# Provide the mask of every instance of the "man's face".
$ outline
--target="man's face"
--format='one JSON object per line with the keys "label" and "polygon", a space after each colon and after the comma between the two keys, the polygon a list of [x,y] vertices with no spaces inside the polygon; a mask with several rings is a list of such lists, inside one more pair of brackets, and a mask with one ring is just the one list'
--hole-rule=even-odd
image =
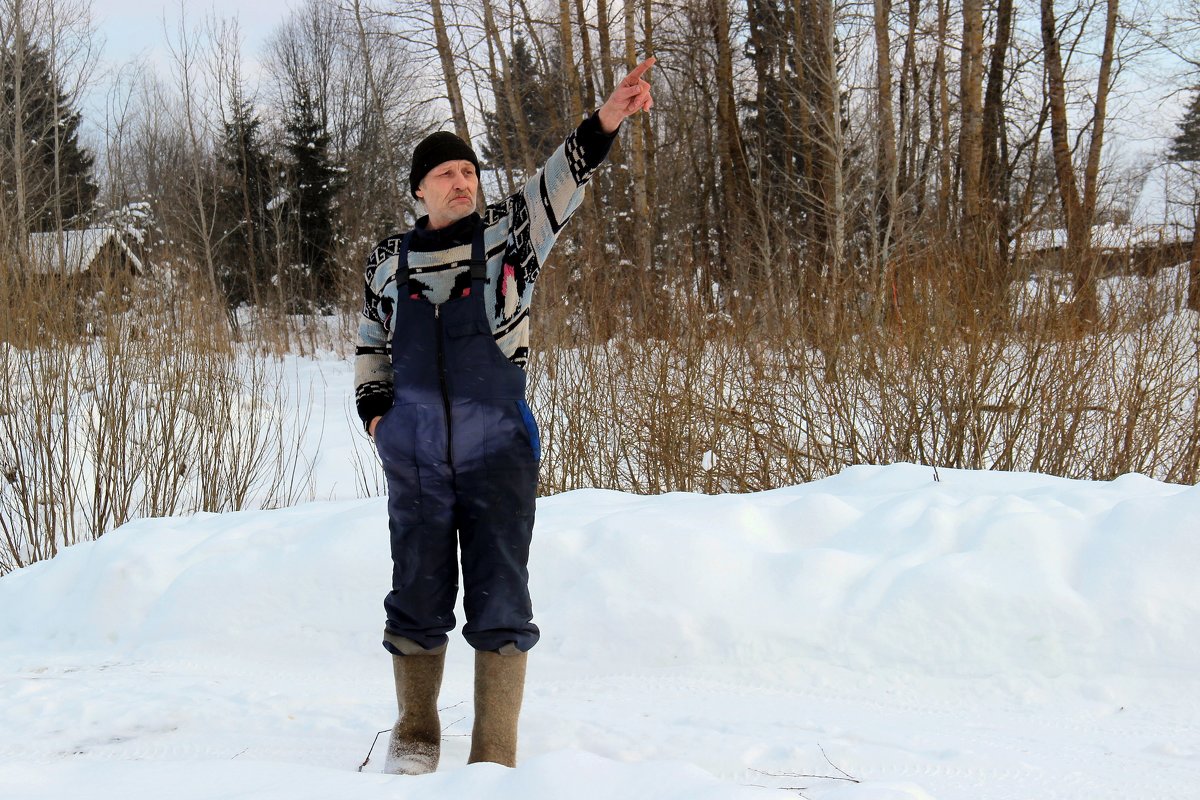
{"label": "man's face", "polygon": [[423,201],[429,216],[428,229],[443,228],[473,213],[476,209],[476,198],[478,187],[478,177],[472,162],[465,160],[454,160],[440,163],[426,174],[418,186],[417,197]]}

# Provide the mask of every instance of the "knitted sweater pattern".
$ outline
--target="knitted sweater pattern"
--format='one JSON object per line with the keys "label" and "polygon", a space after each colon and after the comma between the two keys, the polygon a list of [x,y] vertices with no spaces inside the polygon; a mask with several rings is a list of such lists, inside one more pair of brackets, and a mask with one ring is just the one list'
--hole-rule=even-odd
{"label": "knitted sweater pattern", "polygon": [[[533,177],[519,191],[440,231],[425,231],[426,217],[418,221],[409,251],[409,294],[419,294],[434,305],[461,296],[470,286],[471,243],[476,224],[483,224],[487,266],[484,305],[497,346],[514,363],[525,368],[529,353],[529,313],[535,282],[560,232],[583,201],[586,184],[607,155],[614,137],[603,133],[595,113],[568,136]],[[397,232],[377,244],[368,255],[365,272],[364,305],[359,324],[355,369],[357,411],[364,424],[386,412],[393,402],[392,337],[398,290],[396,279],[399,249],[405,234]]]}

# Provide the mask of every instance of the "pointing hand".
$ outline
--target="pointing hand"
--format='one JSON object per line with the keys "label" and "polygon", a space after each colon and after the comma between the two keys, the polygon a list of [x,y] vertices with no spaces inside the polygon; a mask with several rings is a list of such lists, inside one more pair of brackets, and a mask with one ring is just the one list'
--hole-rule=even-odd
{"label": "pointing hand", "polygon": [[598,111],[602,128],[609,134],[614,133],[624,119],[640,111],[648,111],[654,103],[649,84],[642,76],[653,66],[656,60],[652,55],[634,68],[621,82]]}

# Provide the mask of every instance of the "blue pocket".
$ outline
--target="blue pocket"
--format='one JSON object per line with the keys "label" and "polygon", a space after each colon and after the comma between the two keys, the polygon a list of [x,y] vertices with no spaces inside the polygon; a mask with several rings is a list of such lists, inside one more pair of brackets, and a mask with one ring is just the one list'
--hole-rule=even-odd
{"label": "blue pocket", "polygon": [[530,438],[531,447],[534,455],[534,459],[540,461],[541,455],[541,447],[540,436],[537,425],[531,410],[525,400],[521,399],[518,403],[523,422]]}

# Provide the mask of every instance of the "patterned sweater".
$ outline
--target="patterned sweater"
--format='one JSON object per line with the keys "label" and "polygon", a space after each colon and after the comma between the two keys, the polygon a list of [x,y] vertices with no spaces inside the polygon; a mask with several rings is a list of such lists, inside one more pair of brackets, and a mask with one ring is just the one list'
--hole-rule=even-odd
{"label": "patterned sweater", "polygon": [[[514,194],[487,206],[482,216],[488,280],[483,299],[498,346],[510,360],[524,368],[529,352],[529,310],[537,277],[563,227],[583,201],[586,183],[608,154],[614,137],[604,133],[594,113],[566,138],[532,179]],[[355,369],[357,411],[365,426],[390,408],[393,401],[393,375],[391,361],[393,318],[398,289],[395,279],[399,249],[404,233],[389,236],[373,248],[367,259],[365,274],[365,301],[359,327]],[[436,305],[459,296],[470,286],[469,266],[472,236],[481,215],[474,214],[446,228],[426,231],[427,216],[418,220],[409,253],[410,289]]]}

